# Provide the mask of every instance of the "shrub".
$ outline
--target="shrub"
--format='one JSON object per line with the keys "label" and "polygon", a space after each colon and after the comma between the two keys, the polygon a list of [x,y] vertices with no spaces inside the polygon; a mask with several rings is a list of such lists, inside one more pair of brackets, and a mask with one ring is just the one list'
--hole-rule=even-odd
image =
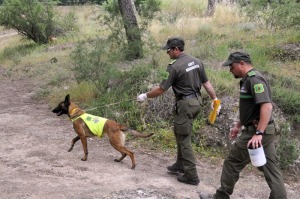
{"label": "shrub", "polygon": [[109,85],[109,80],[110,74],[116,71],[113,64],[114,60],[112,55],[109,55],[110,51],[109,44],[105,39],[98,39],[88,42],[83,41],[78,43],[77,48],[72,52],[71,56],[74,66],[74,70],[77,82],[85,81],[94,83],[98,91],[98,93],[102,93],[108,89]]}
{"label": "shrub", "polygon": [[299,13],[300,5],[298,0],[279,0],[281,1],[275,0],[253,0],[246,3],[241,1],[243,5],[248,5],[244,7],[247,15],[263,24],[268,28],[273,30],[278,28],[299,27],[300,16]]}
{"label": "shrub", "polygon": [[37,0],[5,0],[0,10],[0,24],[8,28],[16,29],[21,35],[23,35],[32,40],[36,43],[40,43],[44,44],[48,43],[49,38],[51,37],[54,29],[54,12],[50,4],[44,4]]}
{"label": "shrub", "polygon": [[281,168],[285,168],[290,165],[294,163],[298,158],[300,153],[299,146],[299,142],[295,139],[291,138],[290,134],[288,129],[289,129],[288,125],[285,125],[281,131],[281,135],[277,145],[276,150],[278,156],[279,162],[279,164]]}

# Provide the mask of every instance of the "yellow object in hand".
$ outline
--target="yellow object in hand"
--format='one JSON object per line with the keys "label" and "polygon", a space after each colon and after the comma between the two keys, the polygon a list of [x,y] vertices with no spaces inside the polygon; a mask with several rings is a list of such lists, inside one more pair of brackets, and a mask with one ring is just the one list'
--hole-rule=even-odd
{"label": "yellow object in hand", "polygon": [[213,110],[210,112],[209,117],[208,119],[211,124],[215,124],[214,123],[218,114],[218,112],[221,102],[221,101],[217,99],[215,100],[214,101],[213,106]]}

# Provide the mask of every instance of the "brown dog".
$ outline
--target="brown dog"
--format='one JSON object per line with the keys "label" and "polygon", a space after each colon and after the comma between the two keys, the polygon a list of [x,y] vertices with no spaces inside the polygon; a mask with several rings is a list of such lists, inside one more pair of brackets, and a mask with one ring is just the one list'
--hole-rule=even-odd
{"label": "brown dog", "polygon": [[[135,168],[135,160],[134,153],[125,147],[125,136],[123,131],[127,131],[136,137],[140,137],[145,138],[149,137],[153,135],[153,133],[149,134],[142,134],[125,126],[119,124],[114,121],[104,118],[87,114],[76,105],[70,101],[70,95],[67,95],[64,101],[58,104],[58,106],[51,111],[59,116],[63,114],[67,114],[73,123],[73,127],[77,135],[71,142],[71,146],[68,152],[72,151],[75,143],[80,139],[83,145],[84,157],[80,160],[86,161],[88,156],[87,141],[87,137],[96,136],[101,137],[102,133],[108,136],[110,142],[113,147],[123,155],[119,159],[115,159],[115,161],[119,162],[123,160],[127,155],[131,158],[132,164],[131,170]],[[99,122],[100,126],[94,126],[94,124],[98,124]],[[96,129],[96,133],[94,129]]]}

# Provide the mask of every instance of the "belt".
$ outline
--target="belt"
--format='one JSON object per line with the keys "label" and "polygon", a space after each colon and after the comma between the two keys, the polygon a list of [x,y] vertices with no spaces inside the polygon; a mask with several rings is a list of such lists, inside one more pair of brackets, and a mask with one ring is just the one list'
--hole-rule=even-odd
{"label": "belt", "polygon": [[184,95],[176,96],[176,100],[178,101],[179,100],[193,98],[197,98],[197,94],[195,93],[188,95]]}
{"label": "belt", "polygon": [[[245,125],[243,125],[247,128],[251,126],[255,126],[259,123],[257,122],[255,125],[254,122],[250,122],[252,123],[249,123]],[[272,120],[268,122],[268,126],[269,125],[274,123],[274,120]]]}

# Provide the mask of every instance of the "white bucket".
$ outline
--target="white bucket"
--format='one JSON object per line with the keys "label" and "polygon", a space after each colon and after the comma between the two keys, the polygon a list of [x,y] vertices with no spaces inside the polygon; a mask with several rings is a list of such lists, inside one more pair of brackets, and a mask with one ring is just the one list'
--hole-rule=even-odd
{"label": "white bucket", "polygon": [[258,167],[262,166],[266,164],[266,158],[264,152],[263,147],[261,147],[254,149],[248,148],[248,150],[250,157],[251,162],[253,166]]}

